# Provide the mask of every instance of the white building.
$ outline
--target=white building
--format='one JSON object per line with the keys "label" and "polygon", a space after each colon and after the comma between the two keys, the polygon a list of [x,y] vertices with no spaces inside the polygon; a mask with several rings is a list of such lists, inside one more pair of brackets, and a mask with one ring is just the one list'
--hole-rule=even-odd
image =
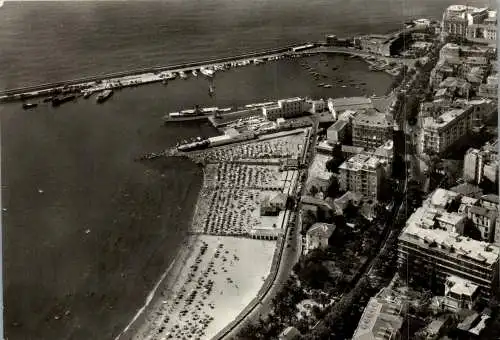
{"label": "white building", "polygon": [[380,197],[384,178],[387,169],[385,169],[388,163],[384,160],[377,157],[365,154],[356,154],[339,166],[339,185],[341,190],[345,191],[349,190],[361,194],[366,197],[377,200]]}
{"label": "white building", "polygon": [[374,108],[374,106],[371,99],[366,97],[346,97],[342,98],[333,98],[335,99],[329,98],[328,101],[328,108],[332,113],[336,119],[338,119],[338,115],[343,112],[348,110],[350,111],[354,111]]}
{"label": "white building", "polygon": [[329,239],[335,230],[335,226],[333,224],[321,223],[316,223],[306,232],[306,253],[307,253],[315,249],[323,249],[328,247],[328,243]]}
{"label": "white building", "polygon": [[450,276],[446,278],[445,287],[445,298],[443,301],[444,307],[453,312],[457,312],[461,309],[468,309],[472,310],[476,303],[479,295],[479,291],[478,286],[469,281],[459,277],[455,276]]}
{"label": "white building", "polygon": [[279,118],[290,118],[294,117],[299,116],[309,111],[311,104],[306,102],[304,98],[296,97],[295,98],[291,98],[279,100],[276,104],[262,107],[262,112],[265,117],[270,120],[275,120]]}
{"label": "white building", "polygon": [[441,153],[456,142],[462,137],[466,135],[472,127],[472,117],[473,107],[471,106],[466,108],[449,110],[445,112],[438,117],[423,117],[422,146],[421,150],[425,152],[433,151],[431,152]]}
{"label": "white building", "polygon": [[330,144],[342,143],[346,136],[348,132],[349,126],[349,122],[346,120],[338,120],[331,126],[327,129],[327,139]]}

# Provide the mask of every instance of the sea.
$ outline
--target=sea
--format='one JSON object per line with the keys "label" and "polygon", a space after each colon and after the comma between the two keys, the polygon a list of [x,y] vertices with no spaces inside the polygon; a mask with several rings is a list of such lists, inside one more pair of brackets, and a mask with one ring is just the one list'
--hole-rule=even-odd
{"label": "sea", "polygon": [[[44,103],[32,110],[22,110],[20,103],[0,104],[4,319],[5,334],[8,339],[112,339],[128,324],[183,244],[202,180],[202,169],[188,161],[176,158],[149,163],[136,163],[135,158],[147,152],[157,152],[193,136],[212,136],[219,133],[205,121],[164,126],[161,119],[164,114],[197,105],[226,107],[295,96],[322,98],[361,95],[384,94],[391,83],[391,76],[380,72],[370,72],[363,61],[344,56],[308,57],[306,62],[316,68],[323,68],[331,79],[367,83],[362,88],[342,87],[320,88],[296,59],[239,68],[215,75],[215,97],[208,96],[208,81],[202,77],[120,90],[104,104],[97,105],[94,98],[82,99],[54,108]],[[9,89],[143,67],[202,60],[323,39],[326,34],[349,35],[387,32],[400,28],[406,20],[424,17],[439,19],[444,9],[457,0],[312,0],[308,1],[288,0],[161,0],[155,1],[5,1],[0,9],[0,89]]]}

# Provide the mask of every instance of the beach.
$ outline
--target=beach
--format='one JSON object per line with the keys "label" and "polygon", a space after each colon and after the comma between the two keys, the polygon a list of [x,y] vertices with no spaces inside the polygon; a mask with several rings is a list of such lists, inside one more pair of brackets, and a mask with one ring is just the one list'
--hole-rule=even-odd
{"label": "beach", "polygon": [[145,307],[139,310],[136,316],[118,339],[154,339],[158,337],[172,339],[194,338],[199,339],[211,339],[240,314],[258,295],[270,273],[277,250],[277,238],[283,233],[284,221],[288,217],[283,200],[279,210],[269,215],[262,208],[269,202],[292,193],[298,178],[297,170],[280,171],[280,161],[286,159],[298,159],[302,153],[306,137],[305,130],[300,129],[287,136],[276,134],[277,138],[219,147],[196,153],[195,158],[202,158],[212,161],[204,166],[204,178],[193,215],[189,237],[183,244],[172,266],[168,268],[145,302]]}

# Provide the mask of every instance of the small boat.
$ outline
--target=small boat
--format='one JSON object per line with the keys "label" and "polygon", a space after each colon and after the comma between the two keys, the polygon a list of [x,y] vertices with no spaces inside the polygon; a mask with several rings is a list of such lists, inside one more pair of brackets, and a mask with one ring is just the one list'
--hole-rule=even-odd
{"label": "small boat", "polygon": [[37,107],[39,105],[36,103],[23,103],[22,107],[23,107],[24,110],[29,109]]}
{"label": "small boat", "polygon": [[198,74],[196,70],[192,70],[192,75],[195,77],[197,77]]}
{"label": "small boat", "polygon": [[96,101],[98,103],[102,103],[108,99],[113,95],[113,90],[112,90],[109,89],[104,91],[97,96]]}
{"label": "small boat", "polygon": [[326,84],[322,87],[326,88],[330,88],[333,86],[329,84]]}
{"label": "small boat", "polygon": [[179,73],[179,77],[182,79],[187,79],[187,74],[186,76],[185,72],[181,71]]}
{"label": "small boat", "polygon": [[344,88],[348,87],[345,85],[340,86],[343,88]]}
{"label": "small boat", "polygon": [[66,102],[68,102],[73,100],[77,97],[74,95],[65,95],[67,96],[56,97],[52,99],[52,105],[55,107],[60,105]]}
{"label": "small boat", "polygon": [[316,86],[321,87],[322,87],[326,84],[323,83],[320,83]]}
{"label": "small boat", "polygon": [[162,82],[163,85],[168,85],[168,80],[167,79],[163,79]]}
{"label": "small boat", "polygon": [[88,91],[84,92],[83,98],[84,97],[86,99],[87,99],[91,96],[92,92]]}
{"label": "small boat", "polygon": [[208,68],[204,68],[204,67],[200,69],[200,72],[204,75],[208,77],[213,77],[213,76],[215,72],[214,70]]}
{"label": "small boat", "polygon": [[212,97],[215,93],[215,89],[213,85],[210,85],[209,90],[209,96]]}

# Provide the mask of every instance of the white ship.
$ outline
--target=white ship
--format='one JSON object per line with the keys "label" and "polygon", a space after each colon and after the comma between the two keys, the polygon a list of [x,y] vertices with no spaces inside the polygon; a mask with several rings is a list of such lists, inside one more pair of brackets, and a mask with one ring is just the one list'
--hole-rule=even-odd
{"label": "white ship", "polygon": [[200,72],[204,75],[208,77],[212,77],[215,73],[215,71],[211,69],[203,67],[200,70]]}

